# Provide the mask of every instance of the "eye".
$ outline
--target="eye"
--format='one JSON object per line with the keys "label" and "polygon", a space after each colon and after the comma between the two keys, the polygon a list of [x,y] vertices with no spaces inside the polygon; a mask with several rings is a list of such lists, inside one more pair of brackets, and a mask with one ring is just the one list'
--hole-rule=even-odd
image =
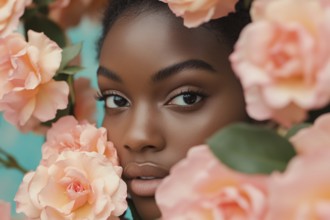
{"label": "eye", "polygon": [[118,94],[112,91],[108,92],[107,91],[102,94],[98,94],[97,97],[97,99],[105,102],[105,107],[108,108],[113,109],[118,108],[129,107],[130,105],[129,101],[121,95]]}
{"label": "eye", "polygon": [[105,104],[107,108],[116,108],[127,107],[129,106],[129,102],[123,97],[119,95],[110,95],[105,98]]}
{"label": "eye", "polygon": [[171,99],[168,103],[170,105],[187,106],[193,105],[202,101],[205,96],[202,94],[195,92],[182,92],[182,93],[178,95]]}

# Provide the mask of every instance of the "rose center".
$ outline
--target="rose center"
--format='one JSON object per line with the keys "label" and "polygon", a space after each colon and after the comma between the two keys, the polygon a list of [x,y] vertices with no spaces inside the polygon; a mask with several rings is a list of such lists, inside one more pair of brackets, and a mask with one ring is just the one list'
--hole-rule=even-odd
{"label": "rose center", "polygon": [[67,188],[67,191],[72,192],[76,192],[76,193],[85,191],[85,189],[83,185],[79,182],[75,181],[75,182],[70,183]]}

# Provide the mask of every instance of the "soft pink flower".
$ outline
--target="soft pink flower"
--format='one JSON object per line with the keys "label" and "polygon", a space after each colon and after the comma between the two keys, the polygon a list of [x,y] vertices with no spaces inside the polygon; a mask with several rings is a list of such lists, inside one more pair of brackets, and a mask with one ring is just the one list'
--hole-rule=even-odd
{"label": "soft pink flower", "polygon": [[31,121],[37,120],[44,122],[54,118],[58,109],[65,109],[67,106],[69,89],[67,83],[62,81],[61,82],[52,80],[47,83],[41,84],[36,88],[29,90],[19,90],[10,92],[5,95],[0,102],[0,111],[4,112],[3,117],[9,122],[15,125],[23,131],[28,129],[24,126],[29,126]]}
{"label": "soft pink flower", "polygon": [[210,21],[208,20],[219,18],[227,15],[235,10],[235,5],[239,0],[160,0],[163,2],[167,3],[170,9],[174,12],[176,16],[180,16],[183,17],[185,26],[190,28],[199,26],[203,23]]}
{"label": "soft pink flower", "polygon": [[10,203],[5,202],[0,200],[0,219],[3,220],[10,220],[11,218]]}
{"label": "soft pink flower", "polygon": [[265,176],[249,175],[242,174],[231,170],[219,162],[212,153],[208,146],[200,146],[190,149],[186,158],[173,167],[170,174],[161,184],[157,190],[156,195],[156,200],[162,214],[162,219],[189,219],[193,220],[206,219],[224,219],[228,220],[233,219],[247,219],[254,220],[263,218],[266,207]]}
{"label": "soft pink flower", "polygon": [[270,177],[269,190],[269,210],[266,220],[290,219],[305,220],[309,219],[318,220],[323,220],[330,219],[330,159],[330,149],[317,154],[310,154],[297,157],[291,160],[284,174],[275,173]]}
{"label": "soft pink flower", "polygon": [[102,155],[94,152],[80,152],[66,151],[61,154],[53,164],[48,167],[41,165],[38,166],[35,172],[31,172],[26,175],[15,197],[17,204],[17,212],[22,213],[32,219],[52,219],[75,220],[82,219],[105,220],[110,216],[119,216],[127,209],[126,198],[127,190],[126,185],[120,177],[122,173],[122,168],[114,165]]}
{"label": "soft pink flower", "polygon": [[330,98],[330,46],[327,42],[330,37],[330,10],[323,9],[319,1],[299,0],[257,0],[253,3],[251,11],[254,22],[244,29],[235,47],[235,51],[230,57],[234,71],[240,79],[244,89],[247,105],[247,111],[252,118],[259,120],[273,119],[286,126],[302,121],[306,118],[308,110],[317,109],[329,104]]}
{"label": "soft pink flower", "polygon": [[96,102],[95,98],[96,90],[91,87],[91,84],[89,79],[80,77],[82,78],[75,79],[74,82],[75,104],[74,102],[74,116],[78,119],[76,120],[81,121],[86,120],[91,123],[95,123],[96,121],[95,117],[96,109]]}
{"label": "soft pink flower", "polygon": [[69,88],[66,82],[57,82],[52,79],[60,66],[62,49],[42,33],[28,31],[29,42],[26,42],[24,38],[18,34],[12,34],[4,38],[0,39],[0,55],[1,59],[0,66],[0,111],[4,111],[4,117],[11,123],[15,125],[22,130],[26,130],[26,127],[31,127],[31,121],[38,121],[44,122],[54,118],[58,109],[66,109],[68,101]]}
{"label": "soft pink flower", "polygon": [[30,3],[31,5],[32,0],[2,0],[0,3],[0,37],[4,37],[11,33],[18,28],[19,22],[20,17],[23,15],[26,5],[27,7]]}
{"label": "soft pink flower", "polygon": [[293,144],[296,150],[299,154],[306,154],[317,153],[320,151],[326,150],[330,150],[330,113],[326,113],[328,114],[321,115],[315,122],[313,126],[306,128],[302,129],[289,140],[293,143]]}
{"label": "soft pink flower", "polygon": [[90,124],[86,122],[79,122],[72,116],[67,116],[60,118],[57,122],[53,124],[51,129],[48,130],[46,142],[42,145],[42,153],[43,165],[47,165],[52,164],[61,153],[68,150],[75,151],[79,151],[96,152],[103,155],[115,165],[118,165],[118,159],[116,150],[113,145],[113,143],[107,140],[107,133],[106,129],[102,127],[98,128],[94,125]]}
{"label": "soft pink flower", "polygon": [[323,6],[329,7],[330,5],[330,0],[320,0]]}

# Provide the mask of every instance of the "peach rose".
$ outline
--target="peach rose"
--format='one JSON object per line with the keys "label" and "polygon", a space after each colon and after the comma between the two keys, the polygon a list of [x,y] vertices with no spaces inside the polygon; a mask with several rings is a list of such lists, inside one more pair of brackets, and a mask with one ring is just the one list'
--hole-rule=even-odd
{"label": "peach rose", "polygon": [[44,122],[54,118],[58,109],[66,109],[68,101],[69,88],[66,82],[57,82],[52,79],[60,65],[61,59],[61,48],[42,33],[28,31],[29,42],[26,42],[24,38],[18,34],[12,34],[4,38],[0,39],[0,56],[2,60],[0,64],[0,111],[4,111],[4,117],[11,123],[15,125],[22,130],[26,129],[25,126],[30,127],[32,121],[38,120]]}
{"label": "peach rose", "polygon": [[3,117],[9,122],[15,125],[22,131],[26,131],[31,124],[30,122],[35,121],[35,120],[44,122],[54,118],[58,109],[65,109],[67,105],[69,89],[67,83],[62,81],[61,82],[52,80],[47,83],[39,85],[36,89],[28,90],[19,90],[10,92],[5,95],[0,101],[0,111],[4,112]]}
{"label": "peach rose", "polygon": [[330,10],[323,9],[319,1],[299,0],[256,0],[252,6],[252,17],[254,22],[246,27],[243,31],[230,58],[234,71],[240,79],[244,89],[248,113],[253,118],[259,120],[273,119],[285,126],[290,126],[294,123],[301,122],[306,118],[308,110],[321,108],[328,104],[330,100],[330,58],[330,46],[327,41],[330,37]]}
{"label": "peach rose", "polygon": [[3,220],[10,220],[11,218],[10,205],[11,204],[0,200],[0,219]]}
{"label": "peach rose", "polygon": [[163,2],[167,3],[169,7],[173,12],[177,16],[183,17],[185,26],[190,28],[199,26],[203,23],[210,21],[208,20],[219,18],[227,15],[235,10],[235,5],[239,0],[160,0]]}
{"label": "peach rose", "polygon": [[[222,164],[213,155],[208,146],[203,145],[190,149],[186,158],[173,167],[169,176],[165,178],[159,187],[156,192],[156,200],[162,214],[162,219],[189,219],[193,220],[206,219],[247,219],[254,220],[263,218],[266,207],[266,178],[262,176],[242,174],[229,169]],[[189,179],[189,184],[186,183]]]}
{"label": "peach rose", "polygon": [[270,177],[269,188],[269,210],[266,220],[291,219],[306,219],[321,220],[330,219],[330,159],[330,151],[329,149],[317,154],[311,154],[302,156],[298,156],[291,161],[288,166],[284,174],[275,173]]}
{"label": "peach rose", "polygon": [[32,219],[50,219],[77,220],[81,219],[92,220],[105,220],[110,216],[120,216],[127,209],[126,198],[126,185],[120,177],[123,169],[119,166],[115,166],[102,155],[94,152],[80,152],[66,151],[61,154],[54,163],[48,167],[41,165],[38,166],[35,172],[28,173],[24,178],[14,199],[17,203],[17,213],[23,213],[28,217]]}
{"label": "peach rose", "polygon": [[80,121],[86,120],[91,123],[96,123],[95,115],[96,111],[96,102],[95,98],[96,90],[91,87],[91,83],[89,79],[80,77],[82,78],[75,79],[74,82],[75,101],[74,108],[74,116],[78,119],[76,120]]}
{"label": "peach rose", "polygon": [[107,140],[107,132],[105,128],[97,128],[93,125],[86,122],[79,122],[72,116],[61,117],[56,123],[54,123],[47,133],[47,138],[45,142],[42,147],[42,164],[47,165],[52,164],[61,153],[68,150],[75,151],[79,151],[96,152],[105,156],[115,165],[118,165],[118,159],[116,150],[113,145],[113,143]]}
{"label": "peach rose", "polygon": [[27,7],[30,3],[31,5],[32,0],[2,0],[0,3],[0,37],[4,37],[11,33],[18,28],[19,22],[20,17],[23,15],[26,5]]}
{"label": "peach rose", "polygon": [[330,113],[329,113],[322,115],[315,121],[314,125],[308,128],[301,129],[298,133],[293,136],[290,140],[299,154],[306,154],[317,153],[320,151],[326,150],[330,149]]}

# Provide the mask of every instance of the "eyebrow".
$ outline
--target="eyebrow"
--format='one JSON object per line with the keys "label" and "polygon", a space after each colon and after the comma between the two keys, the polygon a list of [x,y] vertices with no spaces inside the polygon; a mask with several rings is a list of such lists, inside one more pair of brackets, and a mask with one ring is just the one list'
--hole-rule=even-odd
{"label": "eyebrow", "polygon": [[184,70],[189,69],[195,69],[206,70],[210,72],[216,72],[215,68],[213,66],[206,62],[202,60],[194,59],[190,60],[189,60],[178,63],[165,68],[159,71],[152,77],[152,81],[154,82],[158,82],[166,79]]}
{"label": "eyebrow", "polygon": [[[190,59],[192,60],[189,60],[174,64],[159,71],[154,75],[152,77],[152,81],[154,82],[158,82],[166,79],[184,70],[189,69],[195,69],[206,70],[213,73],[217,71],[215,69],[213,66],[206,62],[202,60],[194,59]],[[114,81],[121,83],[123,82],[119,75],[118,75],[114,72],[102,66],[99,66],[97,72],[98,75],[101,75],[106,77]]]}
{"label": "eyebrow", "polygon": [[106,77],[112,80],[117,82],[122,83],[123,81],[116,73],[102,66],[99,66],[97,71],[97,75],[101,75]]}

